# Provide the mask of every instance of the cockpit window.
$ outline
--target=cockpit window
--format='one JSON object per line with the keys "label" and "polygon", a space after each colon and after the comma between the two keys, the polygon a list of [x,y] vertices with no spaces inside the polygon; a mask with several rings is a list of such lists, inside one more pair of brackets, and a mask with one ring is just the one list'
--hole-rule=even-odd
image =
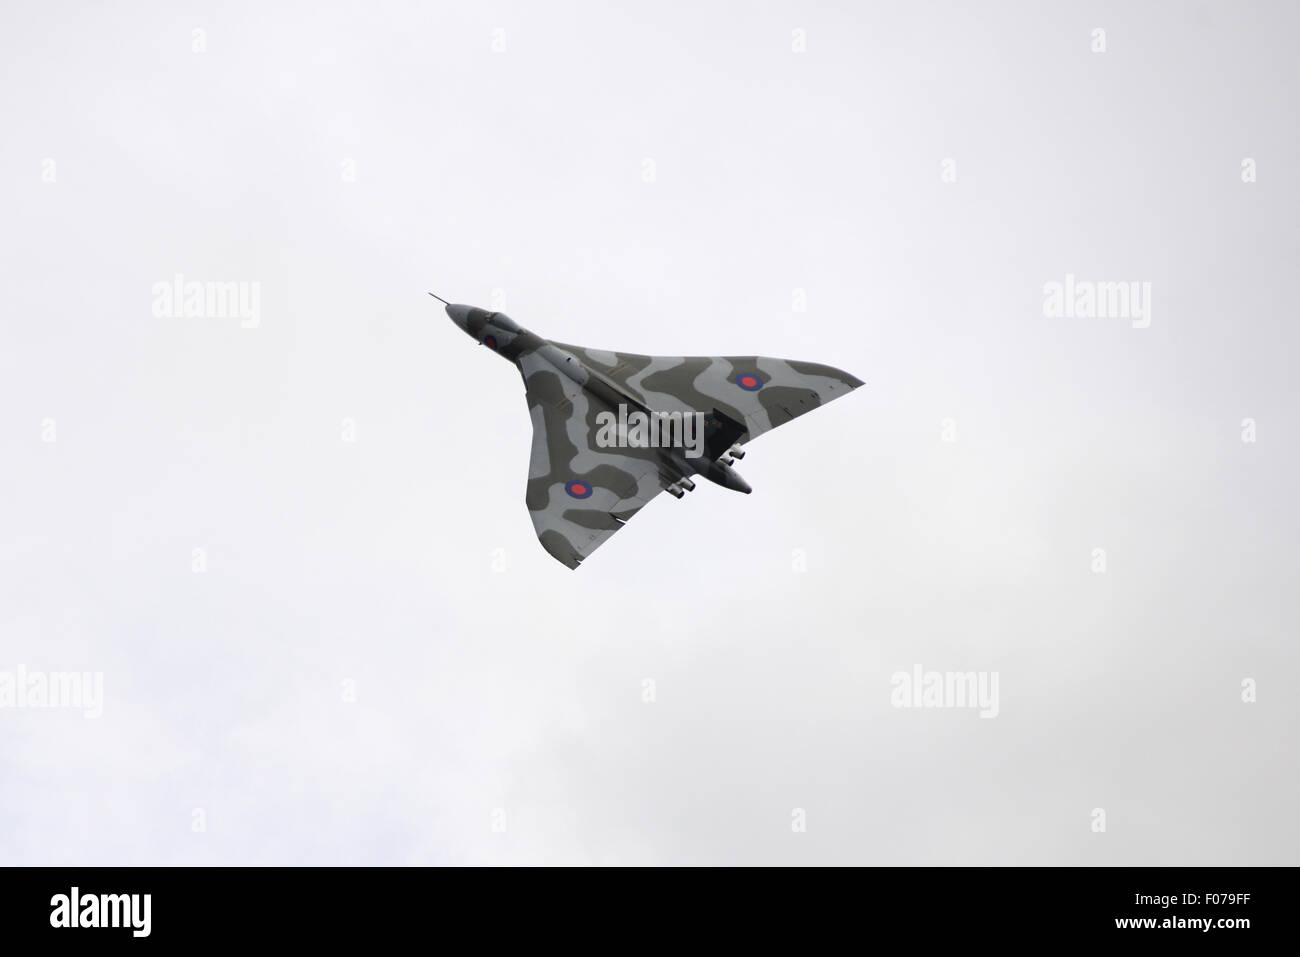
{"label": "cockpit window", "polygon": [[520,332],[520,327],[512,320],[503,314],[497,313],[491,317],[492,324],[503,330],[515,333]]}

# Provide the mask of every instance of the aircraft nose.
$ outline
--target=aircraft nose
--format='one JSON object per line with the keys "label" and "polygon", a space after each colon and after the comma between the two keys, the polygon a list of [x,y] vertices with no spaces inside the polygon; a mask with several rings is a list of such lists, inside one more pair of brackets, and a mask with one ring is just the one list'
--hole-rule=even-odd
{"label": "aircraft nose", "polygon": [[446,311],[450,318],[465,332],[469,332],[468,324],[471,307],[467,305],[457,304],[447,304]]}

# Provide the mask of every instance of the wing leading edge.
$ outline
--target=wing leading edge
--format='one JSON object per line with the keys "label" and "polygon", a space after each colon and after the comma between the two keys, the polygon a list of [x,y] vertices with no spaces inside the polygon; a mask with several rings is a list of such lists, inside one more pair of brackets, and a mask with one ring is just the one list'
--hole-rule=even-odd
{"label": "wing leading edge", "polygon": [[660,411],[687,409],[706,413],[716,408],[746,425],[747,432],[738,440],[741,445],[863,385],[862,381],[844,371],[823,364],[758,356],[670,357],[608,352],[556,343],[561,348],[571,352],[642,404]]}

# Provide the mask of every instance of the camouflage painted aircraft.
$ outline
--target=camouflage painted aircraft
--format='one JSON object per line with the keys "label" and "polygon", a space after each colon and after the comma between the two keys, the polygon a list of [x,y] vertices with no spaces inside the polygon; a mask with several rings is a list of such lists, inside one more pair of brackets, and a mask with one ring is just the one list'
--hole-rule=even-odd
{"label": "camouflage painted aircraft", "polygon": [[[503,314],[434,299],[446,303],[446,313],[463,331],[516,365],[523,377],[533,430],[526,503],[541,544],[555,559],[574,569],[663,490],[680,499],[695,488],[694,474],[733,490],[749,493],[751,488],[732,467],[748,441],[864,384],[854,376],[826,365],[761,357],[664,357],[598,350],[553,342],[528,331]],[[679,445],[638,447],[597,442],[605,423],[628,410],[650,417],[667,413],[700,414],[703,424],[702,455]]]}

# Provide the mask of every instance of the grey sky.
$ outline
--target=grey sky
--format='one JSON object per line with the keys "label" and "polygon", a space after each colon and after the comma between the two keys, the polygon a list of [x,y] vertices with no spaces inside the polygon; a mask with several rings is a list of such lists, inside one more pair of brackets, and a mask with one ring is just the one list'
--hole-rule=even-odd
{"label": "grey sky", "polygon": [[[1298,854],[1296,315],[1298,98],[1294,4],[383,3],[8,5],[0,16],[3,348],[0,352],[0,667],[104,673],[104,716],[89,721],[71,709],[0,709],[0,862],[25,864],[468,863],[1297,864]],[[499,309],[540,334],[566,342],[653,354],[760,354],[831,363],[865,380],[866,387],[755,442],[740,467],[752,496],[704,484],[681,503],[662,495],[575,573],[541,550],[523,505],[530,429],[519,376],[456,329],[426,292]],[[892,707],[890,677],[914,668],[999,673],[1000,713]],[[1078,280],[1150,282],[1152,322],[1044,316],[1044,283]],[[154,315],[152,287],[176,276],[260,284],[259,321]]]}

